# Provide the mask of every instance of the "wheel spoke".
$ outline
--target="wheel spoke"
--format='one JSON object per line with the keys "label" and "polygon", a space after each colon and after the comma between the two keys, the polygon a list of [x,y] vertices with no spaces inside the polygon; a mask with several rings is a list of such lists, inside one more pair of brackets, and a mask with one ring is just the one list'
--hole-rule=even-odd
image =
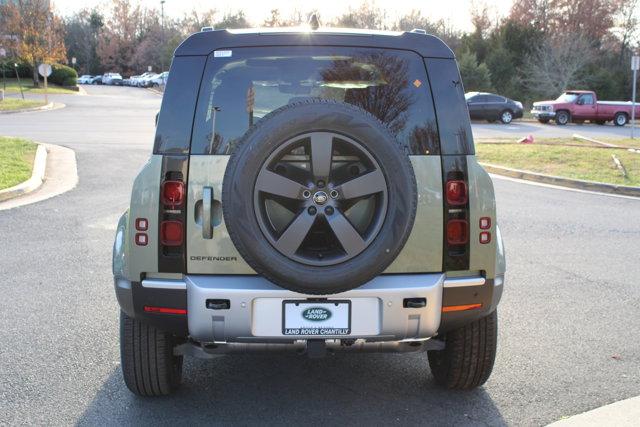
{"label": "wheel spoke", "polygon": [[343,214],[337,210],[336,210],[334,214],[327,217],[329,225],[345,251],[349,255],[353,255],[359,253],[366,247],[366,243],[358,232]]}
{"label": "wheel spoke", "polygon": [[300,213],[287,228],[275,243],[276,246],[280,251],[288,256],[293,256],[300,246],[307,235],[315,220],[315,216],[308,214],[306,210]]}
{"label": "wheel spoke", "polygon": [[331,133],[316,132],[311,135],[311,155],[312,171],[316,180],[320,179],[324,180],[328,179],[331,171],[332,155],[332,151],[333,147],[332,142],[333,137]]}
{"label": "wheel spoke", "polygon": [[357,198],[384,191],[386,188],[386,182],[382,173],[379,169],[373,171],[355,178],[340,185],[336,189],[340,194],[342,198],[347,199]]}
{"label": "wheel spoke", "polygon": [[294,199],[298,199],[302,198],[302,192],[307,188],[297,182],[276,173],[270,171],[266,169],[262,169],[257,178],[256,187],[257,190],[272,194]]}

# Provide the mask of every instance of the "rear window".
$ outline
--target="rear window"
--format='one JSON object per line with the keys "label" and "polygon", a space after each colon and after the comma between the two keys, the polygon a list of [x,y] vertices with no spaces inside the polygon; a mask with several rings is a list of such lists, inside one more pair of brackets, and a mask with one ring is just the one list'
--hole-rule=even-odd
{"label": "rear window", "polygon": [[208,59],[198,101],[191,148],[191,154],[231,154],[246,131],[272,111],[284,105],[312,98],[327,99],[350,103],[366,110],[386,124],[396,136],[408,154],[439,154],[438,130],[430,88],[422,58],[415,53],[394,50],[340,47],[304,47],[241,48],[214,52]]}

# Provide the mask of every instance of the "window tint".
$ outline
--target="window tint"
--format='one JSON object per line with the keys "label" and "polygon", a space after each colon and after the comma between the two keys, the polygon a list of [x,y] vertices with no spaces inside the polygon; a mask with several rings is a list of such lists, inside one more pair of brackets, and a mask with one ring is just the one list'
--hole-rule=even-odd
{"label": "window tint", "polygon": [[425,61],[430,80],[434,101],[436,108],[442,154],[474,154],[473,140],[467,107],[464,96],[464,91],[457,64],[454,59],[427,58]]}
{"label": "window tint", "polygon": [[356,105],[371,113],[388,126],[409,154],[439,154],[438,130],[429,84],[422,58],[413,52],[379,49],[339,47],[299,47],[240,48],[209,56],[200,91],[191,148],[191,154],[230,154],[251,125],[258,123],[266,115],[281,106],[311,98],[329,99]]}

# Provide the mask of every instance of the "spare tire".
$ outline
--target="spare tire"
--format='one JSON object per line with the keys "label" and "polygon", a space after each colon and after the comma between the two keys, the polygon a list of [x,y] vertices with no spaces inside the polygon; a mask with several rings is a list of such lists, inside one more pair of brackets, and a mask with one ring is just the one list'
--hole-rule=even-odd
{"label": "spare tire", "polygon": [[232,241],[242,256],[253,269],[277,285],[293,291],[310,294],[332,294],[355,288],[377,276],[389,266],[403,247],[412,229],[416,210],[416,183],[411,162],[387,127],[366,111],[349,104],[325,100],[314,99],[286,105],[268,114],[242,138],[229,160],[223,182],[222,204],[225,223]]}

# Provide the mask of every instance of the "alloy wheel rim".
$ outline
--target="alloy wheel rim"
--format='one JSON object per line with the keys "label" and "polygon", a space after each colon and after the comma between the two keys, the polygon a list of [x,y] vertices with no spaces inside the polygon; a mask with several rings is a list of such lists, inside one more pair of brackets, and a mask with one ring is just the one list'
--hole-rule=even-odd
{"label": "alloy wheel rim", "polygon": [[377,160],[363,144],[349,137],[333,132],[309,132],[289,139],[280,145],[264,162],[256,178],[253,195],[255,216],[262,232],[273,247],[284,256],[303,264],[317,266],[335,265],[358,255],[373,243],[387,215],[388,191],[386,178]]}

